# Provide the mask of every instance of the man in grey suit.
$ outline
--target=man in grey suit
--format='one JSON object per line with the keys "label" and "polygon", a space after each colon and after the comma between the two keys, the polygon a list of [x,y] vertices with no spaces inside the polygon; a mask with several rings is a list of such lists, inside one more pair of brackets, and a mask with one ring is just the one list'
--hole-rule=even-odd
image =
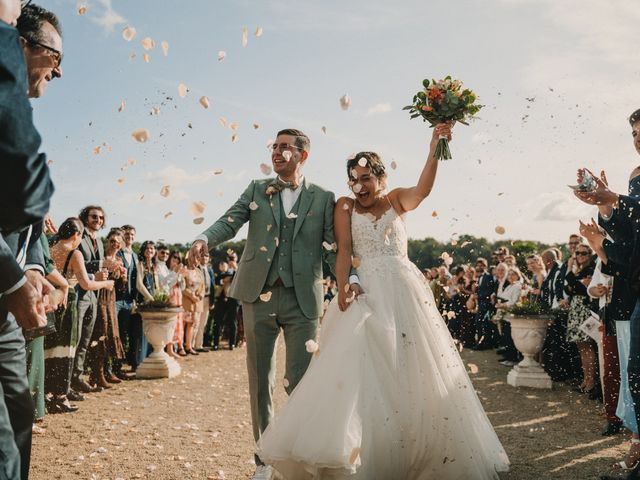
{"label": "man in grey suit", "polygon": [[[305,373],[312,355],[306,350],[305,341],[316,338],[317,326],[323,303],[323,258],[333,270],[335,263],[333,220],[335,199],[334,194],[308,181],[302,174],[302,168],[308,157],[310,149],[310,139],[300,130],[288,129],[279,132],[272,148],[272,164],[277,177],[263,180],[253,180],[235,204],[219,219],[194,241],[189,254],[189,262],[195,262],[207,250],[234,237],[243,224],[250,222],[246,245],[230,290],[230,296],[242,302],[247,349],[247,363],[254,438],[257,442],[273,416],[272,394],[275,384],[275,347],[278,334],[283,330],[286,349],[286,367],[284,383],[287,393],[291,392]],[[263,464],[256,455],[257,469],[253,479],[271,479],[273,474],[272,468]]]}
{"label": "man in grey suit", "polygon": [[[96,281],[108,280],[108,271],[114,267],[113,262],[104,259],[104,247],[101,240],[97,236],[98,231],[105,227],[105,213],[101,206],[90,205],[81,210],[79,217],[85,227],[81,243],[78,248],[83,255],[86,269],[89,274],[94,276]],[[76,391],[85,393],[99,390],[99,387],[93,388],[81,377],[84,371],[87,352],[93,332],[97,315],[98,301],[98,291],[87,291],[78,287],[78,317],[82,323],[81,331],[74,361],[71,383],[71,388]]]}
{"label": "man in grey suit", "polygon": [[48,210],[53,187],[44,155],[38,153],[41,140],[33,124],[31,107],[26,95],[37,98],[44,91],[37,86],[44,86],[52,79],[60,76],[59,63],[46,49],[35,42],[61,51],[61,39],[58,20],[52,13],[34,6],[24,10],[17,24],[19,32],[8,24],[15,25],[16,3],[9,6],[15,17],[7,19],[7,0],[0,0],[0,159],[6,171],[0,183],[0,260],[0,478],[17,479],[28,479],[33,415],[33,404],[27,381],[24,337],[19,326],[28,329],[46,325],[45,309],[46,295],[52,287],[44,278],[43,257],[38,240],[43,218]]}

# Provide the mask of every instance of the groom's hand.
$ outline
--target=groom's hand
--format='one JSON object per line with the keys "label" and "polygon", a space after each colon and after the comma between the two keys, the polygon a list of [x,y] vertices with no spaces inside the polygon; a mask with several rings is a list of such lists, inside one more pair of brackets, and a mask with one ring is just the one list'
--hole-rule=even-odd
{"label": "groom's hand", "polygon": [[188,263],[190,268],[192,269],[199,265],[202,258],[204,254],[208,249],[207,243],[202,240],[195,240],[192,245],[188,253]]}
{"label": "groom's hand", "polygon": [[350,284],[350,289],[351,295],[355,295],[354,299],[358,297],[359,295],[364,294],[364,292],[360,285],[357,283],[354,283]]}

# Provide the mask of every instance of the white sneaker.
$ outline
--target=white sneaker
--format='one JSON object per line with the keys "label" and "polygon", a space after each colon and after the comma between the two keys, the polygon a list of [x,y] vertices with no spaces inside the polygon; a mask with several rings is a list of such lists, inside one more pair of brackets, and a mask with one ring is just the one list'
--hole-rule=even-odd
{"label": "white sneaker", "polygon": [[257,466],[256,471],[252,479],[255,480],[272,480],[274,472],[273,467],[266,465]]}

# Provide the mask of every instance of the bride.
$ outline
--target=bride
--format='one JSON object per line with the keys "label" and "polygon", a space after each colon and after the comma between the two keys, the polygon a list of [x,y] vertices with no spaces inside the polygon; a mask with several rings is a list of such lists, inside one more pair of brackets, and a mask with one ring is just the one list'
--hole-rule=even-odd
{"label": "bride", "polygon": [[[440,124],[434,128],[428,157],[416,187],[395,189],[385,195],[386,168],[374,152],[361,152],[347,162],[347,173],[356,199],[343,197],[336,202],[334,223],[337,246],[336,274],[340,292],[325,314],[318,344],[306,342],[315,353],[309,368],[283,408],[265,431],[258,445],[258,456],[289,480],[313,479],[419,480],[426,479],[461,480],[498,479],[497,472],[509,470],[508,458],[484,411],[446,326],[436,307],[432,293],[419,270],[408,258],[404,214],[418,207],[429,194],[434,184],[438,162],[433,156],[440,135],[451,138],[452,124]],[[356,267],[364,293],[355,298],[348,296],[348,277],[352,265]]]}

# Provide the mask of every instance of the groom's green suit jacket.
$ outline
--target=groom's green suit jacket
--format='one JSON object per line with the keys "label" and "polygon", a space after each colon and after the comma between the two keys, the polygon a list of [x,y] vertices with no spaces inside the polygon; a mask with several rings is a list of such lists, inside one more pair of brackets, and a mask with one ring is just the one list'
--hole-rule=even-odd
{"label": "groom's green suit jacket", "polygon": [[304,315],[311,319],[318,318],[322,310],[323,298],[323,258],[335,272],[335,250],[323,247],[323,242],[334,245],[333,215],[336,198],[333,193],[305,180],[300,195],[291,245],[280,245],[281,228],[283,223],[279,192],[268,194],[269,185],[275,183],[275,178],[261,180],[253,180],[233,206],[219,219],[202,234],[207,237],[210,248],[233,238],[245,223],[250,222],[246,245],[230,290],[230,296],[243,302],[254,303],[263,290],[273,261],[281,248],[290,248],[293,283],[297,300]]}

